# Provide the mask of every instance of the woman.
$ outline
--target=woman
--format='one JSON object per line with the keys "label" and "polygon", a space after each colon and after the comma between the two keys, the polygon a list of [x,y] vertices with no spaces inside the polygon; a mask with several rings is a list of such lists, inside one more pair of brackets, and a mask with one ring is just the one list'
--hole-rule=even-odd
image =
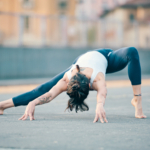
{"label": "woman", "polygon": [[105,73],[111,73],[116,72],[124,68],[128,65],[128,75],[132,85],[133,91],[134,96],[131,103],[135,108],[135,118],[145,118],[147,117],[143,114],[142,107],[141,82],[141,70],[138,52],[135,47],[128,47],[126,48],[122,48],[118,50],[114,51],[110,49],[101,49],[90,51],[78,57],[73,64],[73,65],[63,72],[53,78],[48,82],[41,85],[35,89],[26,93],[20,95],[11,99],[1,102],[0,103],[0,114],[3,114],[4,110],[11,107],[23,105],[27,105],[25,113],[19,120],[26,120],[29,115],[30,120],[34,120],[34,114],[35,106],[50,102],[51,101],[62,92],[66,91],[70,98],[68,102],[68,105],[66,109],[72,110],[75,109],[76,113],[79,110],[83,111],[87,111],[89,108],[84,101],[88,95],[89,90],[97,90],[97,100],[96,113],[95,118],[93,122],[95,123],[100,119],[101,123],[108,122],[106,118],[104,107],[105,100],[107,93],[106,85],[105,80]]}

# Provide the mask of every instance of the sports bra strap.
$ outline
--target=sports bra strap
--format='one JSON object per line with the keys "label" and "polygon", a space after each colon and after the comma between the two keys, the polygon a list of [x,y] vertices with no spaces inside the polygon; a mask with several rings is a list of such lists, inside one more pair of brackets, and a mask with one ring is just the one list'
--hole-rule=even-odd
{"label": "sports bra strap", "polygon": [[75,64],[72,64],[71,69],[68,71],[67,72],[68,78],[70,81],[71,77],[71,73],[74,68],[75,68]]}

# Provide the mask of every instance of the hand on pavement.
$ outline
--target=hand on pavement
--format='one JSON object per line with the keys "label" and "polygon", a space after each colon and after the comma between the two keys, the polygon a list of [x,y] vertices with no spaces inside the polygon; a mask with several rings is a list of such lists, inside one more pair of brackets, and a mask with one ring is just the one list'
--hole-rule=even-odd
{"label": "hand on pavement", "polygon": [[21,120],[25,120],[29,117],[28,116],[30,117],[30,121],[35,120],[34,115],[35,108],[35,104],[32,102],[31,102],[27,105],[24,115],[20,118],[18,119]]}
{"label": "hand on pavement", "polygon": [[104,120],[107,124],[108,122],[106,118],[106,114],[103,106],[103,103],[97,103],[96,109],[96,113],[95,118],[93,122],[94,123],[98,121],[100,118],[101,123],[104,123]]}

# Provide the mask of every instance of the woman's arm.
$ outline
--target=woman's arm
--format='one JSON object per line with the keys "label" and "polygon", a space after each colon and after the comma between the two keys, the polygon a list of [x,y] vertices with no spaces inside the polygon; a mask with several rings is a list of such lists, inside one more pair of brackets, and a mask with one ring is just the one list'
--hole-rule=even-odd
{"label": "woman's arm", "polygon": [[51,101],[57,96],[64,91],[66,91],[67,87],[67,84],[64,78],[60,80],[50,91],[46,93],[34,100],[32,102],[36,104],[34,105],[39,105],[50,102]]}
{"label": "woman's arm", "polygon": [[[103,80],[98,80],[95,84],[95,86],[97,90],[97,103],[96,110],[96,114],[95,118],[93,122],[95,123],[96,122],[100,119],[101,123],[108,122],[106,118],[106,114],[103,106],[104,106],[107,93],[106,84],[105,85],[105,80],[101,79]],[[104,118],[104,122],[103,120]]]}
{"label": "woman's arm", "polygon": [[41,96],[30,102],[26,108],[25,113],[19,120],[26,120],[28,117],[29,115],[30,119],[30,120],[34,120],[34,114],[35,106],[38,105],[39,105],[50,102],[52,100],[61,93],[67,89],[67,85],[65,77],[65,75],[50,91],[46,93]]}

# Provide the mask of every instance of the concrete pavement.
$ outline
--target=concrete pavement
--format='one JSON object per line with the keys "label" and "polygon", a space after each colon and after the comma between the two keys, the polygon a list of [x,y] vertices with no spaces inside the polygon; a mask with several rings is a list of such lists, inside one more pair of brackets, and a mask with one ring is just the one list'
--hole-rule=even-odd
{"label": "concrete pavement", "polygon": [[[87,100],[86,101],[89,106],[90,110],[87,112],[64,112],[67,104],[68,96],[64,93],[59,96],[54,100],[51,103],[36,107],[35,116],[36,121],[29,121],[29,119],[25,121],[18,121],[18,118],[22,116],[24,112],[26,107],[24,106],[8,109],[0,117],[0,150],[4,149],[8,150],[9,149],[33,149],[70,150],[135,150],[150,150],[150,117],[150,86],[148,85],[142,87],[143,103],[143,107],[144,113],[148,116],[147,119],[138,119],[134,118],[134,109],[130,102],[132,98],[132,88],[128,87],[108,88],[108,95],[106,101],[105,107],[107,118],[110,123],[101,124],[100,122],[93,124],[95,114],[96,100],[96,92],[90,92]],[[19,94],[20,93],[9,93],[5,94],[0,94],[0,101],[7,99]]]}

